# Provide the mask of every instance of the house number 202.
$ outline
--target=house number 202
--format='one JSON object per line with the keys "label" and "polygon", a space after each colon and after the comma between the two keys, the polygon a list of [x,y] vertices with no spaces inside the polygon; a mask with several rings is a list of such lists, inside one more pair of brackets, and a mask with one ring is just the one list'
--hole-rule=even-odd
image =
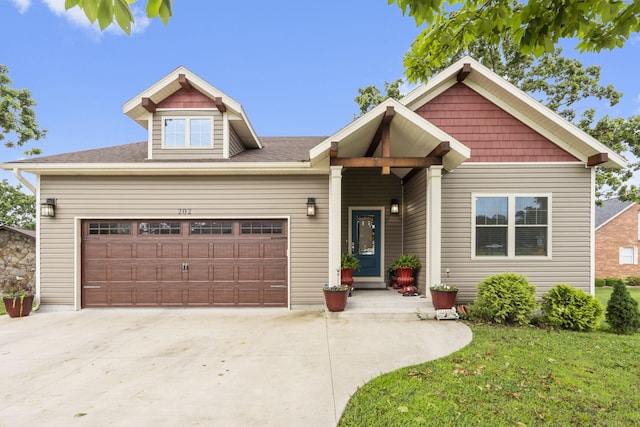
{"label": "house number 202", "polygon": [[192,209],[191,209],[182,208],[178,209],[178,215],[191,215],[192,213]]}

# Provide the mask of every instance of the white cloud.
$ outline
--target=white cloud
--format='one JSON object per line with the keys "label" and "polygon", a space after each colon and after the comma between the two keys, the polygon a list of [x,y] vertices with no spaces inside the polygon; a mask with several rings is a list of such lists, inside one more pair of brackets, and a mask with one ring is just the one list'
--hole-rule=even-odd
{"label": "white cloud", "polygon": [[[65,0],[42,0],[56,16],[62,16],[74,25],[89,30],[99,37],[103,33],[100,29],[97,21],[92,24],[86,16],[83,10],[76,6],[68,10],[65,9]],[[134,22],[131,29],[131,34],[139,34],[144,32],[149,25],[150,21],[143,12],[136,8],[132,8],[134,16]],[[126,35],[115,22],[105,29],[104,33],[119,35]],[[14,1],[29,1],[27,0],[11,0]]]}
{"label": "white cloud", "polygon": [[30,6],[31,4],[31,0],[10,0],[16,7],[18,10],[20,14],[24,14]]}

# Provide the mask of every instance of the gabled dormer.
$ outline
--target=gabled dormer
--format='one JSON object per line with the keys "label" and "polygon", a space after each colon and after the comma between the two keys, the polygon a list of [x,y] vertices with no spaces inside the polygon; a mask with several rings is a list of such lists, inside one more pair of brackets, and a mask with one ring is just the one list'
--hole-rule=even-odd
{"label": "gabled dormer", "polygon": [[262,147],[241,105],[236,101],[203,80],[184,67],[179,67],[146,90],[136,96],[123,105],[123,112],[142,126],[148,130],[148,159],[161,160],[227,159],[248,149],[258,149]]}

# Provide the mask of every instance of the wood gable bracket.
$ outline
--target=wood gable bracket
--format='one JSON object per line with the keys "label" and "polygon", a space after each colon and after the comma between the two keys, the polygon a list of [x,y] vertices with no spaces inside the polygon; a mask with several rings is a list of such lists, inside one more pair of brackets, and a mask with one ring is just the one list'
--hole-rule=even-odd
{"label": "wood gable bracket", "polygon": [[471,64],[469,63],[465,63],[462,68],[458,73],[456,77],[458,83],[464,81],[471,71]]}
{"label": "wood gable bracket", "polygon": [[157,108],[157,106],[151,99],[147,97],[143,97],[141,100],[141,104],[144,109],[151,113],[155,113]]}
{"label": "wood gable bracket", "polygon": [[192,88],[192,87],[190,83],[186,77],[185,74],[179,74],[178,77],[178,82],[182,88],[183,89],[188,90]]}
{"label": "wood gable bracket", "polygon": [[223,102],[221,97],[215,97],[214,100],[216,107],[221,113],[223,113],[227,111],[225,104]]}
{"label": "wood gable bracket", "polygon": [[608,153],[598,153],[596,154],[588,157],[587,164],[587,166],[596,166],[607,162],[608,160]]}

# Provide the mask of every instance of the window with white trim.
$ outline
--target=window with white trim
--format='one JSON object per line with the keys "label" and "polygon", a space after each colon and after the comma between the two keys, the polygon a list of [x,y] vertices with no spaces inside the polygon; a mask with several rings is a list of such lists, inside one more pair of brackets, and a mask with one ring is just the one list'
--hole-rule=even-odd
{"label": "window with white trim", "polygon": [[167,117],[163,119],[163,146],[167,148],[195,148],[212,147],[212,119],[208,117]]}
{"label": "window with white trim", "polygon": [[474,256],[479,257],[496,257],[549,256],[550,238],[550,195],[475,195],[474,200],[474,220],[473,224]]}
{"label": "window with white trim", "polygon": [[619,264],[638,264],[638,258],[637,247],[619,247]]}

